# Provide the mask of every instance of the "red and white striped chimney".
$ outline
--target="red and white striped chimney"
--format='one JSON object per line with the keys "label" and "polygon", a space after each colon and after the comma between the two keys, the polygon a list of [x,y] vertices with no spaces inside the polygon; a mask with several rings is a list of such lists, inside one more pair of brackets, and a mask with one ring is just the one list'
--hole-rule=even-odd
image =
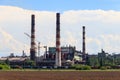
{"label": "red and white striped chimney", "polygon": [[59,66],[60,68],[61,64],[61,53],[60,40],[60,13],[56,13],[56,66]]}
{"label": "red and white striped chimney", "polygon": [[35,61],[36,57],[36,49],[35,36],[35,15],[32,14],[31,17],[31,42],[30,55],[30,59],[34,61]]}

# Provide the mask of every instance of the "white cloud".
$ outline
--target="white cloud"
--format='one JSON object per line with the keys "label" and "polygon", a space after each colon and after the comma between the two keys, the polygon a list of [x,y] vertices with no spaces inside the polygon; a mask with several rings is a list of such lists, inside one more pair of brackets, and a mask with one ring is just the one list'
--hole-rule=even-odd
{"label": "white cloud", "polygon": [[[80,50],[82,46],[82,35],[81,37],[82,31],[82,27],[83,25],[86,26],[86,30],[87,52],[90,53],[97,53],[102,48],[106,50],[108,52],[120,52],[119,46],[120,44],[119,33],[120,35],[120,26],[119,28],[120,22],[119,24],[120,18],[120,12],[118,11],[108,10],[110,11],[98,10],[69,10],[71,11],[66,11],[61,14],[61,41],[62,46],[67,44],[68,46],[69,44],[75,46]],[[9,6],[0,6],[0,35],[2,35],[0,41],[1,45],[4,45],[4,47],[1,47],[6,50],[9,48],[11,52],[15,50],[16,48],[16,51],[24,49],[23,48],[24,44],[25,44],[29,45],[26,47],[29,47],[30,43],[30,38],[29,38],[23,33],[25,32],[29,34],[30,34],[31,24],[31,14],[35,14],[36,18],[35,20],[36,22],[36,32],[37,40],[41,42],[41,45],[54,46],[55,46],[56,21],[56,17],[55,13],[57,12],[42,11],[38,11],[26,10],[21,8]],[[7,45],[5,45],[3,44],[4,41]],[[3,34],[3,33],[7,34],[7,36]],[[0,47],[0,51],[2,50]],[[11,42],[12,39],[12,44]]]}
{"label": "white cloud", "polygon": [[104,35],[98,35],[98,36],[93,38],[91,37],[92,38],[88,37],[86,41],[88,46],[87,45],[88,51],[89,52],[96,51],[96,52],[101,50],[102,49],[103,49],[108,52],[111,53],[115,52],[119,52],[120,50],[120,46],[119,48],[120,42],[120,36],[119,35],[115,35],[111,34],[106,35],[102,34]]}
{"label": "white cloud", "polygon": [[97,38],[87,37],[86,40],[87,48],[87,52],[92,52],[89,54],[94,54],[92,53],[97,52],[102,48],[101,45],[102,45],[101,41]]}
{"label": "white cloud", "polygon": [[73,34],[71,32],[67,31],[66,30],[64,38],[62,38],[61,42],[64,43],[63,46],[64,44],[75,45],[77,41],[78,40],[74,37],[76,36],[73,36]]}
{"label": "white cloud", "polygon": [[0,39],[1,37],[0,44],[1,44],[0,47],[0,53],[5,53],[3,54],[8,53],[6,54],[13,53],[21,53],[22,51],[23,49],[24,51],[24,46],[26,46],[27,50],[29,48],[28,45],[22,43],[14,38],[12,37],[14,36],[12,36],[6,32],[2,29],[0,27]]}
{"label": "white cloud", "polygon": [[110,35],[102,35],[100,36],[103,44],[103,46],[107,51],[112,52],[119,52],[120,50],[120,46],[119,48],[120,42],[120,36],[118,35],[108,34]]}

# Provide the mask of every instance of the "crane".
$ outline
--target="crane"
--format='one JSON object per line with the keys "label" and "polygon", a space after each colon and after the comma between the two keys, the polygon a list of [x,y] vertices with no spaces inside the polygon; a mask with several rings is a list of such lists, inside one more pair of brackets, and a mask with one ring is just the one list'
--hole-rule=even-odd
{"label": "crane", "polygon": [[[38,56],[40,56],[40,41],[36,40],[38,43]],[[32,37],[27,33],[23,33],[30,38]]]}
{"label": "crane", "polygon": [[[38,43],[38,55],[40,58],[40,48],[43,48],[41,47],[45,48],[45,57],[44,58],[46,59],[47,50],[47,46],[40,46],[40,41],[36,40]],[[27,33],[23,33],[30,38],[32,37]]]}

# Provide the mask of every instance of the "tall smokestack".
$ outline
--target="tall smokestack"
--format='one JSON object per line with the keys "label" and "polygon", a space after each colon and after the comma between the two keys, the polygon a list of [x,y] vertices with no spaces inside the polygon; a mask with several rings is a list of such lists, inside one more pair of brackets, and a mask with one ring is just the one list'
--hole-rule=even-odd
{"label": "tall smokestack", "polygon": [[30,59],[34,61],[35,61],[36,57],[36,49],[35,36],[35,15],[31,15],[31,42],[30,55]]}
{"label": "tall smokestack", "polygon": [[56,13],[56,66],[59,66],[60,68],[61,64],[61,54],[60,41],[60,13]]}
{"label": "tall smokestack", "polygon": [[86,51],[85,38],[85,26],[83,26],[83,39],[82,50],[83,56],[83,60],[86,60]]}

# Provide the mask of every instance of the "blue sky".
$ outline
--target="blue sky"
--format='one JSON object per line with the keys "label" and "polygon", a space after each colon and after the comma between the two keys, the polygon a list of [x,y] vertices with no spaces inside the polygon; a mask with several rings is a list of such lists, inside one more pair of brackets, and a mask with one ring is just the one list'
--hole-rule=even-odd
{"label": "blue sky", "polygon": [[107,10],[120,10],[120,0],[0,0],[0,5],[3,5],[16,6],[26,9],[39,10],[56,11],[60,11],[73,10],[94,10],[98,9]]}

